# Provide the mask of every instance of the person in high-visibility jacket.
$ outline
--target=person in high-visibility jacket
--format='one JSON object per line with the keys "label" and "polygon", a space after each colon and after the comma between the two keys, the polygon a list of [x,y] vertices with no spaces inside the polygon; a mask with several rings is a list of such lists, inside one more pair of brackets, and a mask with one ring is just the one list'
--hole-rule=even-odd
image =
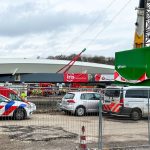
{"label": "person in high-visibility jacket", "polygon": [[27,100],[27,95],[25,91],[24,90],[21,94],[21,97],[25,100]]}

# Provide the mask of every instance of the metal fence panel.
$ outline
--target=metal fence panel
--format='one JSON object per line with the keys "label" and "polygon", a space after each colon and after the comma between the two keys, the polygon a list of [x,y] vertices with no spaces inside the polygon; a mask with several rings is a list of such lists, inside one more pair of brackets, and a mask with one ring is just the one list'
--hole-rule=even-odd
{"label": "metal fence panel", "polygon": [[[135,91],[128,94],[128,105],[126,102],[124,91],[119,88],[119,99],[115,99],[115,95],[111,95],[111,93],[116,92],[111,89],[72,89],[66,88],[62,89],[37,87],[26,87],[13,86],[9,87],[6,87],[11,89],[10,91],[7,89],[0,89],[0,96],[2,95],[7,99],[12,101],[4,103],[1,99],[0,104],[0,115],[6,116],[0,118],[0,125],[1,123],[0,132],[0,137],[1,149],[31,149],[42,150],[40,149],[59,150],[71,150],[80,149],[81,146],[86,146],[90,149],[134,149],[149,149],[150,130],[149,129],[149,119],[148,115],[136,121],[130,118],[131,114],[127,116],[123,116],[117,114],[122,107],[116,102],[123,103],[124,107],[131,106],[131,101],[134,106],[138,105],[130,97],[133,96]],[[63,103],[67,103],[74,110],[74,113],[70,113],[69,111],[62,110],[62,99],[67,92],[82,91],[84,94],[80,96],[82,103],[86,104],[86,107],[81,107],[81,102],[79,107],[73,103],[77,103],[76,99],[70,98]],[[29,118],[18,120],[14,119],[15,110],[19,108],[30,109],[30,107],[26,106],[30,101],[36,105],[36,111],[33,111]],[[138,104],[139,106],[143,107],[141,111],[146,109],[146,103],[147,105],[147,114],[149,114],[149,90],[144,90],[140,89],[134,94],[140,94],[142,90],[143,95],[147,95],[147,97],[138,99]],[[92,93],[95,92],[101,95],[100,99],[96,98],[95,99],[91,98],[93,95],[88,93]],[[24,99],[18,98],[13,95],[13,92]],[[83,116],[76,116],[82,114],[82,110],[86,110],[86,114],[85,112]],[[104,113],[104,109],[109,109],[108,113]],[[110,114],[111,111],[115,112],[117,113]],[[15,99],[18,101],[18,105],[16,104]],[[77,108],[81,108],[79,109],[77,114],[77,112]],[[5,117],[9,115],[13,117]],[[144,104],[140,104],[144,101],[145,100]],[[106,107],[105,104],[110,104]],[[122,91],[124,95],[120,94]],[[87,110],[92,110],[88,112]],[[19,111],[19,115],[21,114]]]}

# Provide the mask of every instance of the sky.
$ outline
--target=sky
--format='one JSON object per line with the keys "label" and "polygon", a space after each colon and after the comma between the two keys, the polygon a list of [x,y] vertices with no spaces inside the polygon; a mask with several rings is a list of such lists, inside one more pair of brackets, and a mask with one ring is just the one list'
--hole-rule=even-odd
{"label": "sky", "polygon": [[133,44],[135,28],[135,24],[137,15],[137,11],[134,9],[138,6],[139,0],[71,0],[0,0],[0,58],[46,58],[49,56],[77,54],[81,52],[82,49],[87,48],[83,55],[96,56],[115,57],[115,52],[120,51],[131,49],[133,48]]}

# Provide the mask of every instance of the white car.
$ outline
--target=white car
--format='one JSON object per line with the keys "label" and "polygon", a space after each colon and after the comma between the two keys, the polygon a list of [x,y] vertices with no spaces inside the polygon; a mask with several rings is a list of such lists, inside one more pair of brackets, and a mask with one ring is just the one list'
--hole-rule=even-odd
{"label": "white car", "polygon": [[78,116],[82,116],[86,114],[86,113],[93,112],[98,112],[98,106],[99,102],[103,99],[102,95],[98,94],[100,93],[94,92],[89,92],[83,91],[85,92],[81,91],[83,92],[70,92],[65,95],[62,99],[61,104],[60,106],[62,111],[67,112],[71,112],[72,114],[76,114]]}
{"label": "white car", "polygon": [[34,103],[28,102],[19,101],[11,100],[2,95],[0,95],[0,115],[1,117],[8,116],[14,117],[17,120],[21,120],[27,118],[29,118],[33,112],[34,111],[36,110],[36,105]]}

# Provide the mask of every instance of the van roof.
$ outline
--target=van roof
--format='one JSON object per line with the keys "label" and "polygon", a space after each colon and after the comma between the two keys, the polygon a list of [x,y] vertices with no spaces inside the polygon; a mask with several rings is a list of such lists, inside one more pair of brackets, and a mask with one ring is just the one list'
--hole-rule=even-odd
{"label": "van roof", "polygon": [[132,88],[139,89],[150,89],[150,86],[131,86],[127,87],[123,87],[123,89],[134,89]]}
{"label": "van roof", "polygon": [[10,91],[16,94],[16,93],[13,89],[6,87],[4,87],[0,86],[0,90],[2,91],[2,90],[6,91],[4,90],[9,91]]}
{"label": "van roof", "polygon": [[88,91],[71,91],[67,93],[75,93],[73,94],[78,93],[96,93],[98,92]]}
{"label": "van roof", "polygon": [[137,88],[144,89],[150,89],[150,86],[108,86],[105,88],[116,88],[123,89],[121,88],[125,89],[129,89],[134,88],[139,89]]}
{"label": "van roof", "polygon": [[3,90],[7,89],[8,91],[9,88],[1,86],[0,85],[0,89],[5,89]]}
{"label": "van roof", "polygon": [[122,86],[118,86],[112,85],[114,86],[108,86],[105,88],[119,88],[120,89],[124,87]]}

